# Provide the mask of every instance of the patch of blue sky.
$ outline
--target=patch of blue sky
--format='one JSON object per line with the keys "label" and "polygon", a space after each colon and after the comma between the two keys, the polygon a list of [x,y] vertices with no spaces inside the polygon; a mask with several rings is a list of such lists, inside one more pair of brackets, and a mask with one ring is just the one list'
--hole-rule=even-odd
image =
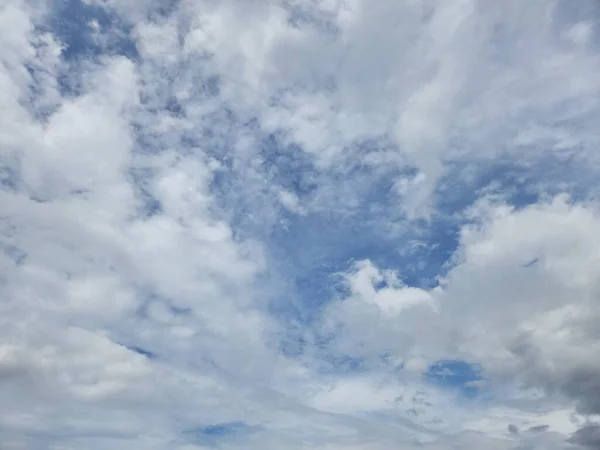
{"label": "patch of blue sky", "polygon": [[[597,178],[577,151],[571,151],[558,156],[552,154],[523,163],[516,163],[507,159],[499,159],[492,161],[473,161],[467,164],[463,161],[457,161],[449,165],[449,171],[436,192],[436,211],[449,217],[468,207],[484,194],[497,195],[518,210],[561,193],[568,193],[574,200],[583,201],[600,186]],[[472,176],[466,176],[465,172],[472,172]]]}
{"label": "patch of blue sky", "polygon": [[[537,202],[538,194],[532,191],[533,187],[521,178],[527,174],[518,167],[513,167],[496,162],[480,163],[457,161],[449,166],[448,173],[441,181],[435,193],[435,210],[437,215],[452,220],[461,220],[456,215],[473,205],[481,196],[484,191],[494,195],[500,193],[504,199],[515,206],[523,206]],[[470,171],[472,175],[465,174]]]}
{"label": "patch of blue sky", "polygon": [[430,366],[425,373],[424,376],[427,381],[439,387],[452,390],[460,394],[465,397],[474,398],[480,394],[485,379],[482,375],[482,369],[478,366],[462,360],[440,360]]}
{"label": "patch of blue sky", "polygon": [[[55,2],[56,8],[52,10],[53,15],[48,22],[51,31],[64,45],[62,56],[68,61],[86,58],[94,58],[105,55],[122,55],[135,60],[138,56],[137,50],[133,40],[128,36],[132,25],[124,23],[116,14],[111,13],[110,9],[97,5],[92,2],[84,2],[80,0],[67,0],[59,2]],[[103,33],[105,39],[100,43],[95,37],[95,26],[102,30],[111,30],[107,33]]]}
{"label": "patch of blue sky", "polygon": [[[207,155],[217,160],[221,166],[220,170],[216,171],[211,185],[211,189],[231,226],[236,239],[252,238],[266,242],[270,248],[277,250],[276,233],[283,222],[290,223],[297,219],[296,215],[287,213],[279,204],[278,192],[286,190],[295,194],[302,198],[310,193],[316,186],[316,181],[311,181],[317,173],[309,157],[297,147],[285,147],[285,143],[277,140],[276,136],[262,133],[255,121],[239,123],[237,117],[225,108],[214,112],[209,122],[219,124],[207,131],[208,135],[202,136]],[[247,136],[254,148],[250,151],[233,154],[231,150],[240,136]]]}
{"label": "patch of blue sky", "polygon": [[304,196],[314,191],[317,186],[316,179],[318,175],[314,162],[311,157],[304,152],[301,147],[292,143],[288,143],[283,135],[271,133],[265,136],[260,143],[259,155],[262,160],[263,169],[268,178],[282,187],[291,191],[300,196]]}
{"label": "patch of blue sky", "polygon": [[368,259],[380,268],[397,270],[404,283],[414,286],[429,287],[434,285],[444,266],[457,246],[457,226],[449,221],[435,221],[412,228],[407,228],[402,235],[387,234],[381,230],[378,220],[385,221],[385,214],[368,212],[366,205],[353,216],[343,218],[334,214],[319,214],[290,217],[287,229],[275,229],[269,241],[271,250],[281,267],[291,279],[286,294],[291,301],[296,296],[296,306],[300,321],[311,322],[322,307],[331,300],[344,295],[344,285],[341,281],[340,274],[348,272],[356,261]]}
{"label": "patch of blue sky", "polygon": [[329,375],[334,374],[355,373],[368,370],[374,366],[387,366],[389,362],[386,357],[388,355],[383,355],[379,358],[375,357],[367,359],[361,356],[332,352],[331,347],[337,337],[332,333],[322,333],[315,329],[306,328],[306,324],[293,324],[277,337],[280,354],[290,358],[296,358],[301,361],[306,356],[305,352],[308,348],[311,358],[310,366],[319,373]]}
{"label": "patch of blue sky", "polygon": [[[133,26],[124,22],[118,15],[111,12],[110,8],[80,0],[55,1],[45,28],[39,31],[50,32],[63,46],[61,57],[65,64],[62,71],[57,76],[58,87],[62,95],[66,96],[79,94],[81,83],[79,78],[84,71],[75,69],[79,66],[98,61],[101,57],[119,55],[124,56],[135,62],[140,58],[134,41],[130,35]],[[35,68],[31,75],[35,77]]]}
{"label": "patch of blue sky", "polygon": [[[335,375],[363,373],[375,367],[380,367],[386,365],[384,361],[377,360],[376,356],[372,357],[365,357],[332,352],[328,344],[323,344],[312,349],[312,356],[316,357],[311,364],[312,369],[324,375]],[[315,336],[315,341],[328,341],[321,336]]]}
{"label": "patch of blue sky", "polygon": [[137,346],[126,346],[129,350],[134,351],[134,352],[144,356],[149,359],[154,359],[158,356],[157,355],[151,351],[141,347]]}
{"label": "patch of blue sky", "polygon": [[242,421],[231,422],[212,424],[184,431],[183,433],[185,440],[191,443],[199,445],[204,445],[214,447],[218,447],[221,443],[233,438],[238,438],[245,435],[259,431],[262,428],[258,426],[252,426]]}

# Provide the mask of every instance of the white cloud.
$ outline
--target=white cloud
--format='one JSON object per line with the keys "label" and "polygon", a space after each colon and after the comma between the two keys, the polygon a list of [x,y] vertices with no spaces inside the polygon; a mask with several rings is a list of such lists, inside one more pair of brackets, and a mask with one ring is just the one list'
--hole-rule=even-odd
{"label": "white cloud", "polygon": [[[599,218],[589,173],[597,174],[598,64],[595,15],[567,17],[562,1],[504,2],[495,6],[474,2],[359,1],[247,2],[234,0],[190,2],[85,1],[79,14],[50,3],[9,0],[0,10],[0,428],[6,448],[207,448],[204,426],[244,423],[248,432],[217,437],[222,448],[499,448],[567,448],[566,435],[579,428],[572,441],[594,438],[584,420],[600,412],[597,357]],[[558,157],[573,165],[555,180],[574,188],[574,201],[563,197],[517,208],[485,196],[468,211],[452,211],[462,226],[452,265],[434,289],[404,281],[418,266],[410,260],[395,268],[406,242],[446,214],[437,190],[456,164],[494,166],[501,159],[532,173],[525,181],[535,193],[545,190],[531,166]],[[432,362],[446,357],[481,364],[486,379],[465,381],[493,397],[462,404],[452,391],[432,384],[422,376]],[[295,291],[301,279],[319,277],[322,267],[331,289]],[[310,245],[318,247],[321,260],[298,263],[297,252]],[[297,296],[311,319],[286,318]],[[549,425],[548,433],[508,433],[509,423],[521,428]],[[300,355],[293,357],[279,349],[283,339],[297,340]],[[77,54],[73,42],[94,43],[93,51]],[[447,181],[461,189],[466,181],[459,177]],[[341,267],[349,260],[357,261],[347,273]]]}
{"label": "white cloud", "polygon": [[[511,385],[523,390],[516,396],[524,398],[527,389],[542,389],[557,409],[568,404],[562,424],[552,423],[553,430],[565,433],[574,432],[576,425],[567,423],[571,413],[598,414],[596,373],[599,369],[595,355],[599,350],[596,337],[599,311],[595,301],[598,288],[596,274],[599,251],[597,233],[599,218],[595,206],[573,205],[560,196],[547,204],[532,205],[521,210],[513,210],[504,206],[490,206],[474,225],[464,227],[454,267],[435,290],[421,293],[423,298],[433,297],[439,308],[417,317],[402,310],[391,318],[373,313],[366,305],[380,294],[372,285],[382,280],[381,272],[370,263],[364,263],[358,274],[352,274],[351,293],[340,305],[332,305],[329,315],[344,332],[338,332],[337,351],[359,356],[388,352],[418,355],[432,362],[441,358],[457,358],[482,364],[494,390],[509,399],[503,387]],[[390,287],[389,297],[401,301],[406,287]],[[550,410],[536,419],[550,423]],[[502,413],[514,418],[519,416],[519,410]],[[475,423],[480,431],[485,429],[481,420]],[[356,295],[368,303],[356,304]],[[505,426],[500,422],[497,426],[502,431]]]}

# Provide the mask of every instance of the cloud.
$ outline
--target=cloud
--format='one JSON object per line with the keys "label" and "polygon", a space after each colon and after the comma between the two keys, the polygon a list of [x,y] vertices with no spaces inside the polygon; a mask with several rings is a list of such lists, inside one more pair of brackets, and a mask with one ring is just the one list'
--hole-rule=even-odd
{"label": "cloud", "polygon": [[[548,391],[559,391],[579,401],[580,412],[596,413],[592,354],[595,350],[594,324],[598,313],[594,304],[597,287],[593,276],[596,248],[594,233],[598,216],[594,207],[569,205],[564,199],[559,198],[546,205],[536,205],[511,214],[497,209],[482,235],[479,227],[463,231],[464,261],[451,271],[446,282],[446,292],[452,299],[447,301],[448,311],[468,310],[469,314],[463,317],[463,330],[473,327],[478,338],[467,334],[463,336],[481,348],[475,351],[487,352],[486,346],[500,344],[505,356],[497,350],[498,361],[486,360],[487,369],[514,375],[513,369],[526,376],[526,383],[544,388]],[[465,303],[469,292],[485,293],[483,298],[474,298],[467,308]],[[540,258],[536,266],[520,267],[518,263],[535,257]]]}
{"label": "cloud", "polygon": [[600,427],[595,424],[589,424],[576,431],[569,439],[570,442],[594,449],[596,448],[600,448]]}
{"label": "cloud", "polygon": [[[594,301],[597,285],[594,275],[597,250],[594,243],[598,217],[595,207],[569,204],[565,198],[559,197],[548,203],[534,205],[518,210],[495,204],[480,209],[473,224],[464,226],[453,267],[435,288],[421,295],[437,306],[414,310],[401,308],[405,287],[398,285],[378,290],[375,285],[383,279],[380,270],[367,263],[362,264],[364,276],[354,275],[349,295],[338,304],[331,304],[328,316],[332,322],[325,330],[337,329],[334,342],[329,348],[339,353],[364,358],[368,355],[404,354],[424,358],[432,363],[441,358],[462,358],[479,363],[484,370],[483,376],[495,385],[494,390],[500,393],[500,386],[513,386],[522,391],[518,396],[523,396],[527,389],[542,389],[549,399],[574,401],[580,414],[597,414],[595,375],[599,368],[595,366],[597,309]],[[389,315],[390,309],[373,309],[371,299],[384,289],[389,289],[389,300],[399,308],[397,315]],[[435,378],[452,377],[455,372],[437,368]],[[537,257],[537,264],[523,264]]]}
{"label": "cloud", "polygon": [[331,448],[526,448],[563,449],[594,445],[593,415],[600,415],[598,351],[598,157],[598,11],[595,3],[542,0],[485,5],[472,1],[274,1],[85,1],[57,2],[8,0],[0,10],[0,380],[0,432],[6,448]]}

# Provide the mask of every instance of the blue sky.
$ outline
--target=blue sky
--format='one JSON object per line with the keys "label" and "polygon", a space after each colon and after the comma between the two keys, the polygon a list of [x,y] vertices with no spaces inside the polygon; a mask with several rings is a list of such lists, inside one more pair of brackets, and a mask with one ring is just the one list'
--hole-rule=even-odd
{"label": "blue sky", "polygon": [[600,111],[600,11],[596,1],[536,0],[530,2],[313,0],[85,1],[8,0],[0,6],[0,389],[0,438],[7,449],[305,449],[561,449],[596,448],[600,415],[598,271],[600,267],[599,147]]}

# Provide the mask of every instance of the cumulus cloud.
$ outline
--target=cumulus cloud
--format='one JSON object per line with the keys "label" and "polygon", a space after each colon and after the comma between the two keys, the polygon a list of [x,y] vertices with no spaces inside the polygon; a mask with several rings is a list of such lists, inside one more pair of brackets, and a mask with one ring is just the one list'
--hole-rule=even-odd
{"label": "cumulus cloud", "polygon": [[600,259],[598,188],[598,7],[592,0],[572,4],[562,0],[508,1],[496,5],[473,1],[191,1],[87,1],[57,2],[9,0],[0,5],[0,383],[0,433],[3,449],[126,448],[130,449],[275,448],[381,449],[400,448],[564,449],[597,446],[595,416],[600,415],[598,266]]}
{"label": "cumulus cloud", "polygon": [[[430,364],[446,356],[484,366],[484,376],[500,390],[513,386],[523,391],[541,389],[546,399],[538,401],[538,407],[553,397],[557,408],[566,401],[574,403],[577,412],[584,415],[597,415],[598,370],[595,355],[598,351],[596,326],[598,319],[596,268],[597,250],[595,245],[598,214],[594,206],[569,204],[565,198],[560,197],[550,202],[534,205],[518,210],[495,204],[479,208],[473,224],[464,226],[453,267],[434,289],[425,290],[394,285],[377,289],[375,285],[385,278],[370,262],[361,263],[359,271],[351,276],[350,293],[340,301],[329,306],[326,330],[337,329],[333,349],[340,353],[362,358],[374,355],[401,354],[425,359]],[[514,435],[517,428],[512,424],[505,424]],[[548,425],[541,424],[528,428],[537,430]],[[406,300],[422,299],[420,303]]]}

